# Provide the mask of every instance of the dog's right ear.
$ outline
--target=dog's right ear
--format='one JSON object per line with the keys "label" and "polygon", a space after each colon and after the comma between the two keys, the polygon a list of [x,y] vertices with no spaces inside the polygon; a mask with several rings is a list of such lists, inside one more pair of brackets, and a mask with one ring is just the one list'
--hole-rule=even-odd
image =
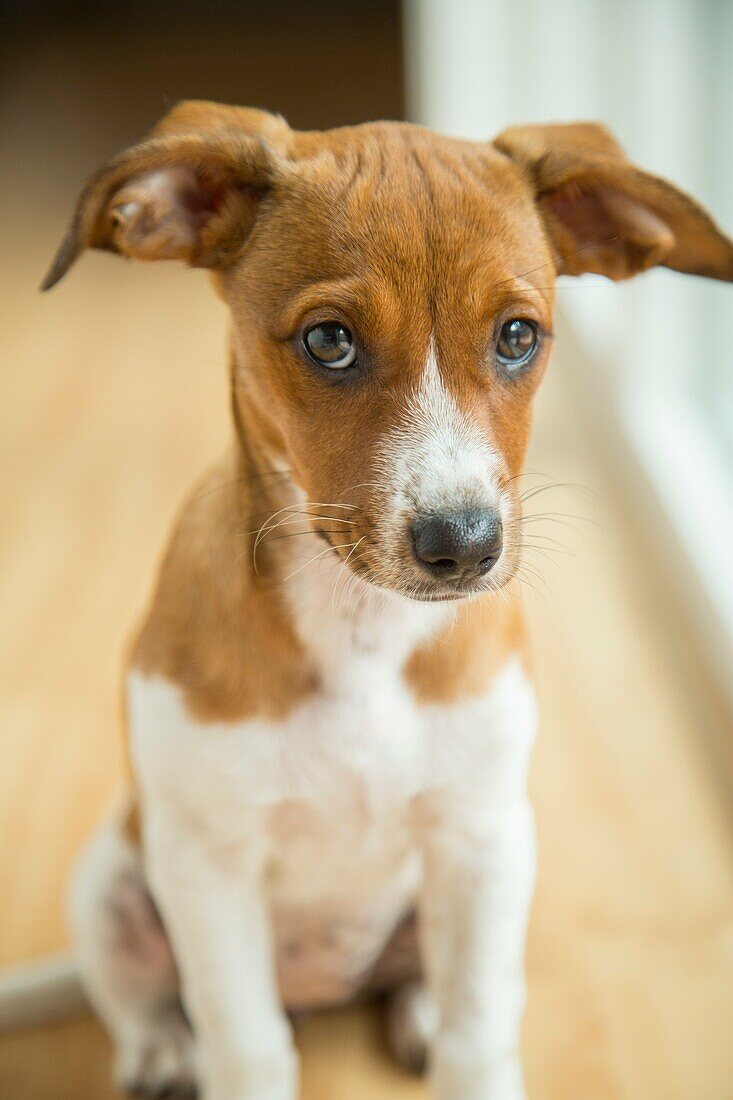
{"label": "dog's right ear", "polygon": [[232,262],[241,251],[263,195],[275,187],[285,168],[276,146],[282,149],[289,130],[282,118],[258,111],[193,101],[180,104],[162,122],[149,139],[115,157],[94,175],[80,195],[72,222],[41,288],[47,291],[59,281],[87,246],[144,260],[179,259],[198,267],[222,267]]}
{"label": "dog's right ear", "polygon": [[698,203],[668,182],[643,171],[630,162],[613,136],[597,122],[513,127],[499,135],[493,145],[520,166],[531,189],[555,253],[556,270],[560,274],[576,275],[591,271],[615,280],[625,279],[659,264],[680,272],[733,282],[733,243]]}

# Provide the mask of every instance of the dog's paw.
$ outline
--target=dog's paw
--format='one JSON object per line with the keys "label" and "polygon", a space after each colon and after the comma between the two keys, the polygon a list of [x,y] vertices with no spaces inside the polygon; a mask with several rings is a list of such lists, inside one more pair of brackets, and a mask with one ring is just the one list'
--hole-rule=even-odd
{"label": "dog's paw", "polygon": [[411,1074],[421,1075],[427,1071],[429,1049],[437,1028],[437,1010],[430,994],[421,982],[409,982],[394,991],[389,999],[386,1016],[387,1038],[389,1047],[396,1061]]}
{"label": "dog's paw", "polygon": [[147,1030],[124,1040],[118,1046],[116,1064],[116,1077],[121,1090],[131,1096],[152,1100],[193,1100],[197,1092],[192,1033],[181,1013],[172,1011],[151,1021]]}

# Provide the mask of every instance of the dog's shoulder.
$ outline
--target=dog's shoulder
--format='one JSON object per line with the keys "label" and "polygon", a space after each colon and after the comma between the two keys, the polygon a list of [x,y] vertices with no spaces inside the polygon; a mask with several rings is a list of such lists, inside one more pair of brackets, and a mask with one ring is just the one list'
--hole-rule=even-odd
{"label": "dog's shoulder", "polygon": [[271,590],[266,577],[258,580],[245,556],[251,553],[251,528],[257,526],[257,496],[235,452],[221,460],[194,488],[180,511],[161,564],[150,607],[132,649],[130,668],[147,676],[160,676],[182,688],[190,711],[203,720],[238,721],[257,715],[273,718],[286,716],[310,688],[310,676],[302,649],[278,593]]}

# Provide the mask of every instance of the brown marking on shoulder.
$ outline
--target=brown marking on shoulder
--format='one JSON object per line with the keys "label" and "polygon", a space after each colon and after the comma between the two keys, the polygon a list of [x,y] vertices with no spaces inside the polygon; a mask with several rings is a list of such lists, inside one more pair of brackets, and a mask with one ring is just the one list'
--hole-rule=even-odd
{"label": "brown marking on shoulder", "polygon": [[486,692],[492,680],[501,670],[511,656],[518,655],[526,666],[529,661],[523,612],[518,596],[506,601],[502,595],[491,595],[459,607],[455,623],[446,627],[439,636],[414,651],[404,668],[404,678],[411,692],[420,703],[445,705],[481,696]]}
{"label": "brown marking on shoulder", "polygon": [[261,573],[252,572],[252,539],[248,533],[279,507],[251,477],[240,452],[221,464],[198,486],[184,508],[164,558],[152,604],[133,651],[131,666],[147,676],[160,675],[181,687],[191,714],[203,721],[239,721],[255,715],[278,721],[287,715],[315,686],[315,676],[291,623],[280,589],[272,583],[272,551],[263,546]]}

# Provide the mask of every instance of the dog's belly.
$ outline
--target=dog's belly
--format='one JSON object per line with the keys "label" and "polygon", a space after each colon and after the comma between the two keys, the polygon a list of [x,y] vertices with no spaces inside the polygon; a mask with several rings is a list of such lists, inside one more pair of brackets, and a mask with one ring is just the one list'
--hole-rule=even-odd
{"label": "dog's belly", "polygon": [[376,904],[370,907],[320,907],[314,910],[276,909],[273,914],[273,929],[275,938],[278,981],[283,1003],[288,1010],[294,1011],[335,1005],[351,1000],[365,992],[379,992],[420,973],[415,916],[411,909],[395,925],[391,919],[386,921],[382,905]]}
{"label": "dog's belly", "polygon": [[271,811],[270,834],[277,851],[269,883],[279,984],[284,1005],[293,1010],[335,1004],[352,999],[362,991],[383,989],[419,972],[414,912],[422,865],[416,851],[413,835],[404,814],[396,811],[376,817],[352,807],[352,812],[337,818],[312,805],[284,803]]}

